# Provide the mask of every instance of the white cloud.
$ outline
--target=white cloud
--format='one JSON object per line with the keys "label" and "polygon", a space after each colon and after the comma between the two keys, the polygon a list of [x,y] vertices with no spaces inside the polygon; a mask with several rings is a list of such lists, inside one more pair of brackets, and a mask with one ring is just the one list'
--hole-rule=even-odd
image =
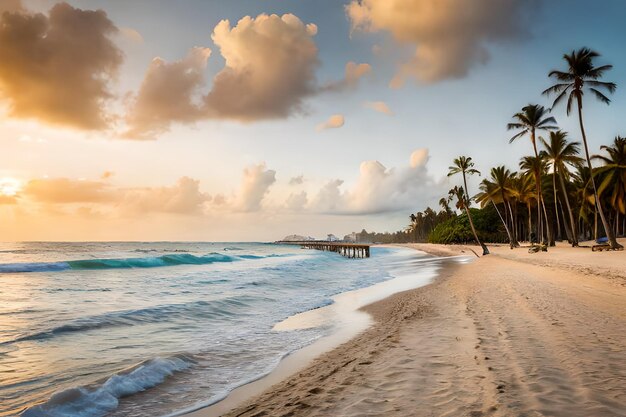
{"label": "white cloud", "polygon": [[285,205],[288,210],[296,211],[300,211],[304,209],[308,202],[307,192],[303,191],[299,193],[291,193],[287,199]]}
{"label": "white cloud", "polygon": [[191,214],[202,214],[204,203],[210,201],[211,197],[207,194],[200,191],[199,185],[199,181],[188,177],[181,177],[174,186],[150,187],[121,190],[121,200],[118,206],[124,211],[135,213],[159,212],[166,213]]}
{"label": "white cloud", "polygon": [[374,214],[407,210],[431,200],[443,193],[443,188],[427,173],[428,149],[418,149],[412,153],[409,167],[397,169],[388,169],[378,161],[365,161],[361,163],[359,176],[354,186],[346,190],[342,190],[343,181],[334,179],[323,186],[307,208],[313,212],[343,214]]}
{"label": "white cloud", "polygon": [[345,204],[343,195],[340,188],[345,181],[337,179],[328,182],[321,188],[312,200],[310,208],[312,211],[326,213],[331,212],[340,211]]}
{"label": "white cloud", "polygon": [[241,185],[237,194],[235,208],[242,211],[248,212],[253,211],[257,211],[261,209],[261,204],[271,185],[275,183],[275,179],[276,171],[267,169],[265,163],[252,166],[245,169]]}

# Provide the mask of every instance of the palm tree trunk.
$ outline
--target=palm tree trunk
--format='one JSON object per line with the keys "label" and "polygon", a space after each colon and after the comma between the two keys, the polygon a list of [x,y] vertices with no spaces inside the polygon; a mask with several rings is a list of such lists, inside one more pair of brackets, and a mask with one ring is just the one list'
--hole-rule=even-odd
{"label": "palm tree trunk", "polygon": [[553,235],[552,227],[548,219],[547,211],[546,209],[545,202],[542,198],[542,202],[541,200],[545,221],[546,226],[545,228],[546,234],[546,238],[549,245],[550,246],[555,246]]}
{"label": "palm tree trunk", "polygon": [[486,245],[480,241],[477,235],[471,215],[469,208],[466,205],[465,209],[470,225],[473,234],[476,241],[481,247],[483,251],[483,256],[490,254],[490,253]]}
{"label": "palm tree trunk", "polygon": [[[535,177],[537,197],[538,206],[537,209],[537,238],[538,244],[543,238],[543,228],[541,214],[541,204],[542,200],[541,183],[541,177],[539,172],[535,172]],[[536,144],[535,131],[532,127],[531,134],[531,139],[536,159],[540,158],[539,157]]]}
{"label": "palm tree trunk", "polygon": [[530,201],[527,202],[528,218],[528,242],[531,243],[532,223],[532,213]]}
{"label": "palm tree trunk", "polygon": [[557,237],[561,242],[562,240],[562,233],[560,221],[559,217],[558,206],[557,192],[556,183],[556,168],[553,164],[553,174],[552,178],[553,182],[553,188],[555,213],[557,225]]}
{"label": "palm tree trunk", "polygon": [[597,240],[598,238],[598,218],[597,207],[594,203],[594,240]]}
{"label": "palm tree trunk", "polygon": [[571,207],[564,180],[561,172],[559,170],[559,179],[566,204],[569,216],[570,222],[572,226],[572,247],[578,247],[578,235],[576,221],[575,223],[573,212]]}
{"label": "palm tree trunk", "polygon": [[518,243],[514,227],[515,227],[515,223],[514,221],[512,209],[509,201],[508,200],[504,200],[505,207],[505,211],[506,211],[506,207],[508,204],[509,212],[509,217],[511,221],[511,230],[514,230],[511,234],[512,241],[511,244],[515,247],[519,247],[519,243]]}
{"label": "palm tree trunk", "polygon": [[567,218],[565,214],[564,207],[563,203],[559,200],[559,204],[561,216],[563,220],[563,225],[566,235],[567,239],[570,244],[573,242],[571,225],[568,222]]}
{"label": "palm tree trunk", "polygon": [[[510,244],[510,248],[513,249],[514,248],[513,241],[510,231],[504,218],[497,207],[497,206],[493,200],[492,198],[491,201],[503,224],[505,228],[505,230],[509,239]],[[506,206],[505,209],[506,211]]]}
{"label": "palm tree trunk", "polygon": [[462,171],[463,179],[465,188],[466,196],[466,203],[465,208],[475,240],[481,247],[483,251],[483,256],[490,254],[490,253],[486,245],[479,240],[477,233],[474,226],[473,220],[471,216],[470,209],[470,199],[468,190],[467,186],[466,177],[465,171]]}
{"label": "palm tree trunk", "polygon": [[594,193],[596,207],[601,219],[611,248],[615,249],[623,247],[617,241],[612,229],[609,226],[604,214],[599,196],[597,190],[593,174],[593,170],[590,158],[586,135],[583,122],[582,109],[582,99],[580,92],[576,95],[578,107],[578,117],[585,151],[585,155],[588,167],[590,171],[590,176]]}

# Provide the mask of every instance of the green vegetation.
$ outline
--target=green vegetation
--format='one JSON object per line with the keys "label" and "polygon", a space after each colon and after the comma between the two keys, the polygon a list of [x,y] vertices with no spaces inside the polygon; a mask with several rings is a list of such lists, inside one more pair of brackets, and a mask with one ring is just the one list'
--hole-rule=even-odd
{"label": "green vegetation", "polygon": [[[582,141],[572,140],[573,134],[559,130],[557,120],[549,114],[551,110],[537,104],[529,104],[513,116],[513,121],[507,124],[508,129],[517,132],[508,142],[527,136],[532,144],[532,154],[520,157],[519,172],[500,165],[489,169],[489,177],[482,180],[479,193],[472,197],[467,191],[467,175],[480,175],[470,156],[458,156],[449,168],[448,176],[462,174],[462,184],[454,187],[438,201],[442,209],[438,212],[429,207],[410,216],[410,223],[404,231],[378,236],[370,241],[384,241],[382,238],[397,242],[468,243],[474,241],[483,247],[483,254],[489,254],[484,242],[508,242],[511,248],[519,247],[519,241],[538,242],[553,246],[557,240],[566,240],[573,246],[578,246],[579,241],[606,237],[612,249],[622,248],[615,238],[626,235],[626,138],[617,136],[611,144],[601,146],[599,154],[591,155],[583,122],[582,103],[585,92],[606,104],[611,103],[607,95],[616,92],[616,84],[600,80],[612,65],[594,66],[594,61],[601,55],[584,47],[563,57],[567,64],[566,71],[551,70],[548,77],[556,79],[557,83],[542,93],[547,95],[554,94],[553,108],[567,99],[566,114],[576,106]],[[471,207],[474,201],[480,204],[480,209]],[[458,212],[449,207],[453,200]],[[597,166],[592,165],[591,160],[597,161]],[[581,156],[581,142],[584,152]]]}

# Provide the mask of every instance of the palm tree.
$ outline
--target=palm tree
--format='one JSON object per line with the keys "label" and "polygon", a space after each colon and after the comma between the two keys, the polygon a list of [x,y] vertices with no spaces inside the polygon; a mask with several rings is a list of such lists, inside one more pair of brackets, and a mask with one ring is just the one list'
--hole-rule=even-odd
{"label": "palm tree", "polygon": [[605,164],[593,174],[601,176],[602,180],[598,190],[600,199],[607,189],[612,190],[609,200],[616,212],[615,223],[616,234],[619,234],[619,214],[626,215],[626,139],[618,136],[614,140],[612,146],[602,145],[601,149],[607,152],[608,156],[596,155],[593,158],[601,161]]}
{"label": "palm tree", "polygon": [[452,212],[452,211],[449,205],[450,199],[450,197],[446,198],[447,197],[442,197],[439,201],[439,205],[441,206],[447,217],[451,216]]}
{"label": "palm tree", "polygon": [[448,177],[460,173],[462,174],[466,201],[462,202],[467,214],[470,225],[476,241],[482,248],[483,252],[483,256],[490,253],[486,245],[480,241],[476,232],[469,208],[471,204],[471,199],[468,192],[466,176],[476,174],[480,175],[479,171],[473,168],[474,164],[471,157],[460,156],[452,161],[454,165],[449,167]]}
{"label": "palm tree", "polygon": [[[550,132],[549,143],[541,136],[540,139],[545,149],[545,158],[553,169],[553,186],[554,192],[555,212],[557,205],[557,197],[556,178],[559,177],[559,182],[566,204],[570,220],[572,245],[574,247],[578,246],[578,237],[576,224],[566,188],[564,179],[569,173],[568,166],[574,166],[582,162],[582,158],[579,157],[580,147],[578,142],[568,142],[566,132],[560,130],[555,132]],[[556,214],[558,223],[558,211]]]}
{"label": "palm tree", "polygon": [[[544,95],[557,94],[552,107],[556,107],[567,95],[567,115],[571,112],[573,100],[576,100],[579,124],[581,130],[587,163],[589,170],[593,172],[583,120],[582,110],[583,106],[583,95],[585,90],[591,92],[596,98],[609,105],[610,100],[604,93],[613,93],[617,88],[616,83],[599,81],[605,72],[611,69],[613,65],[606,65],[594,67],[594,59],[601,55],[587,47],[563,56],[568,66],[566,71],[553,70],[549,73],[549,77],[554,78],[559,82],[543,91]],[[595,181],[592,174],[591,181],[598,213],[602,221],[611,248],[615,249],[623,247],[617,241],[615,235],[610,227],[604,214]]]}
{"label": "palm tree", "polygon": [[[481,194],[478,195],[483,208],[490,200],[496,210],[505,228],[510,244],[510,248],[519,247],[515,234],[512,230],[515,226],[514,224],[512,212],[509,201],[512,196],[510,187],[513,174],[503,166],[499,166],[491,169],[490,174],[490,179],[485,179],[480,183]],[[497,206],[498,202],[502,202],[504,207],[504,217],[500,212]],[[507,217],[511,222],[511,227],[509,229]]]}
{"label": "palm tree", "polygon": [[[507,124],[508,130],[519,130],[508,142],[511,143],[517,139],[526,135],[530,135],[531,142],[533,146],[535,157],[539,158],[536,142],[536,132],[539,130],[556,130],[556,121],[553,116],[546,117],[548,111],[542,106],[535,104],[530,104],[521,109],[523,110],[513,115],[514,122]],[[547,215],[543,201],[541,187],[541,180],[536,181],[536,190],[538,205],[538,236],[543,236],[543,232],[541,216],[541,209],[542,205],[546,216],[546,228],[547,226]],[[540,175],[535,175],[535,179],[540,178]]]}
{"label": "palm tree", "polygon": [[532,213],[531,208],[533,203],[536,199],[534,177],[531,175],[518,175],[514,177],[511,187],[512,192],[521,203],[525,204],[527,208],[528,224],[528,240],[530,243],[531,239],[530,234],[532,230]]}
{"label": "palm tree", "polygon": [[580,204],[578,217],[584,222],[590,224],[589,218],[591,214],[594,217],[593,222],[593,239],[597,240],[598,236],[597,231],[597,207],[595,203],[595,198],[591,184],[591,172],[586,164],[581,164],[576,167],[576,171],[572,175],[573,183],[576,197],[576,201]]}
{"label": "palm tree", "polygon": [[498,209],[497,205],[500,201],[499,193],[495,184],[487,179],[483,179],[479,185],[480,192],[476,195],[476,201],[480,203],[481,210],[483,209],[490,203],[492,204],[502,223],[505,229],[512,250],[515,247],[512,243],[512,236],[509,228],[507,222]]}
{"label": "palm tree", "polygon": [[[547,169],[546,162],[539,156],[526,156],[521,158],[519,165],[520,167],[526,175],[532,175],[535,185],[535,191],[538,188],[536,184],[537,182],[541,183],[543,176]],[[544,205],[544,216],[542,219],[541,210],[541,193],[537,195],[538,202],[537,223],[541,223],[544,218],[547,226],[547,213]],[[537,235],[538,240],[542,238],[541,234]]]}

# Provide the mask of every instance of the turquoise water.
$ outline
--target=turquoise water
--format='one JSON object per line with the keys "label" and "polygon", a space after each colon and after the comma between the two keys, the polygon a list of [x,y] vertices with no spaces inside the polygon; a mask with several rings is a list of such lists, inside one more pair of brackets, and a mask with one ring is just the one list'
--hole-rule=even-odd
{"label": "turquoise water", "polygon": [[373,248],[370,259],[346,259],[334,253],[302,250],[298,247],[248,243],[10,243],[0,244],[0,416],[154,416],[165,415],[199,404],[208,404],[221,398],[234,388],[271,371],[284,356],[332,332],[332,323],[310,329],[274,331],[273,325],[295,314],[328,305],[334,295],[387,280],[408,271],[432,273],[439,266],[437,261],[423,263],[425,256],[407,249]]}

